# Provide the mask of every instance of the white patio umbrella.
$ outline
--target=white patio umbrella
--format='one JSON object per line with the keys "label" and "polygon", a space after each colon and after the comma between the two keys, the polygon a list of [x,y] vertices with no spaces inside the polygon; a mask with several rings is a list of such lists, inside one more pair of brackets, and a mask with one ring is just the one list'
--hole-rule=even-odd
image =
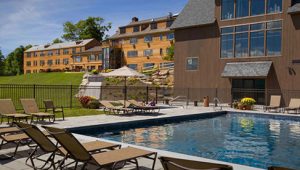
{"label": "white patio umbrella", "polygon": [[105,76],[106,77],[124,77],[125,82],[124,87],[124,106],[125,108],[127,97],[127,84],[126,86],[127,77],[145,77],[145,75],[134,70],[126,66],[124,66],[120,68],[108,73],[102,73],[101,75]]}

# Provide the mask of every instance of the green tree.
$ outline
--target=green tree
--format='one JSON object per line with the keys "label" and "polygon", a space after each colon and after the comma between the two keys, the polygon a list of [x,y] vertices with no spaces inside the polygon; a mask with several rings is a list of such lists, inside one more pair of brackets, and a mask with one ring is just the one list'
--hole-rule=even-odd
{"label": "green tree", "polygon": [[53,40],[52,43],[54,44],[58,43],[62,43],[63,41],[61,39],[57,38]]}
{"label": "green tree", "polygon": [[32,47],[33,46],[29,45],[25,47],[23,46],[21,46],[17,48],[12,52],[9,54],[5,60],[4,74],[11,75],[16,75],[23,74],[24,72],[23,68],[24,62],[23,58],[24,56],[24,52],[28,49]]}
{"label": "green tree", "polygon": [[4,75],[4,73],[5,61],[4,54],[3,56],[1,49],[0,51],[0,75]]}
{"label": "green tree", "polygon": [[65,22],[63,26],[64,27],[63,31],[64,31],[62,38],[67,41],[75,41],[85,39],[93,38],[99,41],[101,41],[107,38],[106,32],[110,31],[111,26],[111,22],[106,25],[104,25],[104,19],[99,17],[88,17],[87,19],[78,21],[78,22],[74,24],[71,22]]}
{"label": "green tree", "polygon": [[167,53],[167,55],[163,58],[164,60],[173,61],[174,61],[174,44],[173,44],[168,48]]}

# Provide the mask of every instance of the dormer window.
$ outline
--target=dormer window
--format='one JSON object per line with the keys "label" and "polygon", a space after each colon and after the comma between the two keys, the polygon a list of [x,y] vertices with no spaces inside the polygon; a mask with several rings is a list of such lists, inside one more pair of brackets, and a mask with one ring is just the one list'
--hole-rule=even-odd
{"label": "dormer window", "polygon": [[152,22],[151,25],[151,30],[157,29],[157,23],[156,22]]}
{"label": "dormer window", "polygon": [[133,28],[133,32],[139,32],[140,30],[140,26],[134,26]]}
{"label": "dormer window", "polygon": [[167,20],[166,26],[167,28],[171,27],[172,23],[173,25],[174,20],[169,20],[168,22]]}
{"label": "dormer window", "polygon": [[130,44],[135,45],[133,44],[137,44],[138,39],[136,38],[130,38]]}
{"label": "dormer window", "polygon": [[120,29],[120,34],[125,34],[126,33],[126,29],[127,28],[123,27],[121,28]]}

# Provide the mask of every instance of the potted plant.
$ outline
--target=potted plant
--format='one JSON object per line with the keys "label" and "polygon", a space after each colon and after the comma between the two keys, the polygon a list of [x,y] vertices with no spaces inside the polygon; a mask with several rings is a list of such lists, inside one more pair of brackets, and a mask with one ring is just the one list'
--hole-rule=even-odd
{"label": "potted plant", "polygon": [[257,102],[252,98],[246,97],[242,99],[240,103],[242,105],[242,109],[245,110],[253,110],[253,105]]}

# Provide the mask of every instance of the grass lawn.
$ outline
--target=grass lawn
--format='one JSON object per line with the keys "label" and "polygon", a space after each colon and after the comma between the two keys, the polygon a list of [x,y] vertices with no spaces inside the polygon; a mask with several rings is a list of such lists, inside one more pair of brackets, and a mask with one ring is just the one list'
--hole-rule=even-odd
{"label": "grass lawn", "polygon": [[[104,114],[104,111],[101,111],[93,109],[76,108],[71,109],[65,108],[64,109],[65,118],[71,117],[88,116],[95,115],[99,115]],[[56,118],[62,118],[62,114],[61,113],[57,113],[56,116]],[[2,121],[7,122],[7,119],[6,118]]]}
{"label": "grass lawn", "polygon": [[82,80],[83,74],[85,73],[68,73],[60,72],[58,73],[44,73],[30,74],[15,76],[0,76],[0,84],[33,84],[52,85],[80,85]]}

